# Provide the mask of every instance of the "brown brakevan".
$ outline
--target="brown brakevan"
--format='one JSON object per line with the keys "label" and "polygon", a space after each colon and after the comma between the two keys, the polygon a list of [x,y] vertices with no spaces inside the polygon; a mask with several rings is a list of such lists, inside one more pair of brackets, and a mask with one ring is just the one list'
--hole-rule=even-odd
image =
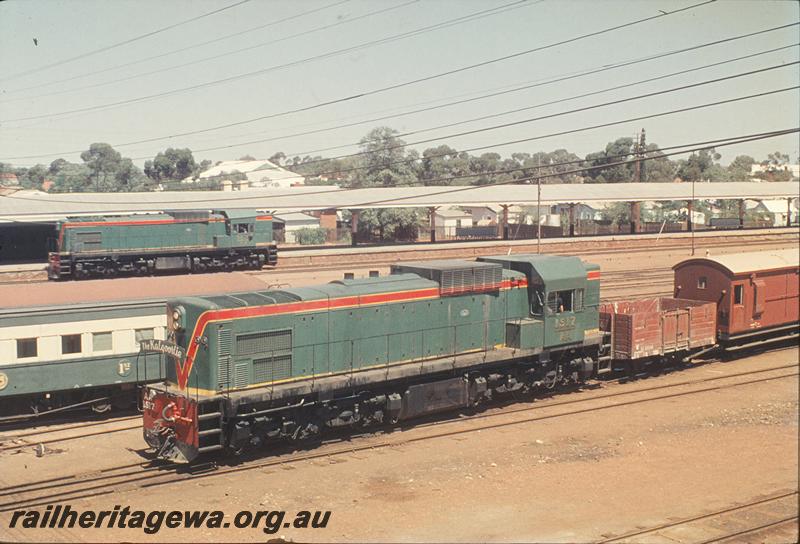
{"label": "brown brakevan", "polygon": [[720,256],[688,259],[675,265],[674,290],[676,297],[714,302],[717,306],[717,328],[719,340],[724,341],[740,336],[751,336],[755,333],[775,329],[796,327],[799,313],[800,249],[788,249],[724,255]]}

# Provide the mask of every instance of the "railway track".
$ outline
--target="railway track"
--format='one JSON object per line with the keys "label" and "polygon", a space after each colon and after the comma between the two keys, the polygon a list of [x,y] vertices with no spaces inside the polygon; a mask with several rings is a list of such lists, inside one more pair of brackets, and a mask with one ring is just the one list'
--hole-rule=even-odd
{"label": "railway track", "polygon": [[[481,255],[497,254],[511,249],[517,252],[528,252],[499,240],[495,245],[463,248],[450,247],[446,244],[434,245],[420,244],[412,248],[408,246],[379,246],[384,251],[357,253],[336,251],[351,249],[346,246],[322,252],[315,256],[306,257],[292,256],[294,251],[307,251],[306,248],[283,249],[283,256],[276,268],[263,271],[244,271],[243,273],[259,276],[279,273],[298,273],[310,271],[319,272],[339,270],[349,267],[386,267],[399,261],[408,260],[443,258],[469,258]],[[695,245],[697,251],[710,247],[717,249],[729,247],[746,247],[753,250],[765,249],[797,241],[797,234],[793,232],[779,234],[763,235],[773,238],[766,240],[722,240],[718,237],[697,237]],[[544,248],[543,252],[558,255],[578,255],[589,260],[594,256],[604,256],[618,254],[648,253],[655,249],[651,244],[645,247],[630,247],[623,242],[623,247],[596,249],[588,251],[583,248],[563,249]],[[0,284],[25,284],[48,283],[45,270],[37,271],[13,272],[0,270]],[[656,247],[658,251],[686,250],[690,247],[688,238],[666,239]],[[333,258],[338,260],[334,263],[328,264],[315,261]],[[293,260],[306,260],[310,262],[291,264]],[[563,243],[570,243],[569,239],[558,240]],[[756,232],[751,236],[759,236]],[[585,243],[584,239],[577,243]],[[527,241],[534,245],[535,241]]]}
{"label": "railway track", "polygon": [[[141,414],[126,416],[109,420],[89,422],[61,427],[56,427],[15,434],[15,433],[0,435],[0,452],[19,450],[23,448],[42,445],[47,446],[79,439],[116,433],[141,428]],[[82,432],[72,435],[68,433],[75,430]],[[117,427],[111,425],[122,422],[123,426]],[[62,433],[67,433],[66,436],[56,436]],[[124,424],[127,422],[136,422],[131,424]]]}
{"label": "railway track", "polygon": [[719,542],[739,541],[762,542],[769,533],[787,535],[786,540],[779,537],[774,541],[796,541],[798,521],[798,491],[794,490],[756,499],[749,502],[627,533],[598,541],[598,544],[608,544],[614,542],[668,541],[677,543],[690,542],[697,544],[707,544]]}
{"label": "railway track", "polygon": [[[400,434],[391,431],[403,429],[398,427],[385,433],[360,435],[358,444],[341,446],[341,439],[327,442],[311,451],[296,452],[278,451],[277,456],[263,459],[253,457],[237,459],[237,465],[217,465],[213,459],[204,464],[178,467],[160,462],[131,463],[90,473],[77,474],[11,486],[0,492],[0,512],[4,512],[106,495],[128,490],[143,489],[230,474],[317,460],[333,462],[334,458],[378,449],[400,447],[405,445],[538,421],[568,417],[589,412],[614,409],[628,406],[739,387],[764,382],[797,377],[797,364],[788,364],[769,368],[621,391],[612,391],[576,398],[560,398],[555,401],[546,400],[513,409],[481,413],[416,425]],[[566,405],[570,409],[557,411]]]}

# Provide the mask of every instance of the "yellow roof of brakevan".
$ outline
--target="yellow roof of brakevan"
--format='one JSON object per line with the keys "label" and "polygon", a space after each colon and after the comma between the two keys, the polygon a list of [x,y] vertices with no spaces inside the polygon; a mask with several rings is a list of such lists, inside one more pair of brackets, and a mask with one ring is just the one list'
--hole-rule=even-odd
{"label": "yellow roof of brakevan", "polygon": [[674,271],[690,263],[714,263],[726,269],[733,274],[739,274],[764,270],[769,270],[794,267],[800,266],[800,247],[780,250],[771,250],[703,257],[694,257],[680,262],[673,266]]}

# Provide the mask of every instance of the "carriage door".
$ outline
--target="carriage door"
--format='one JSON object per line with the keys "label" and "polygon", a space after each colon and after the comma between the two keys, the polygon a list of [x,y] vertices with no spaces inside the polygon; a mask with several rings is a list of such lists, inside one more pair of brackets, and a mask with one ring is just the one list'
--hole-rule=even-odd
{"label": "carriage door", "polygon": [[742,284],[732,285],[733,295],[733,303],[731,311],[731,321],[729,329],[732,332],[741,330],[745,325],[744,285]]}

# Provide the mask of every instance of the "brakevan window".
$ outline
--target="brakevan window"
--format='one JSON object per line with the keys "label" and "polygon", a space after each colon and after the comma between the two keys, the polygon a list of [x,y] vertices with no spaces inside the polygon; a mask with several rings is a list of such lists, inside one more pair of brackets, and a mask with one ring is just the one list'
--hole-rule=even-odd
{"label": "brakevan window", "polygon": [[17,339],[17,359],[37,357],[38,351],[37,338],[28,338],[24,339]]}
{"label": "brakevan window", "polygon": [[135,329],[135,349],[138,350],[140,349],[140,344],[142,340],[154,339],[154,328],[146,328],[144,329]]}
{"label": "brakevan window", "polygon": [[61,337],[62,341],[62,354],[73,354],[82,352],[81,343],[81,334],[75,334],[73,335],[66,335]]}
{"label": "brakevan window", "polygon": [[735,285],[734,288],[734,304],[743,304],[743,285]]}
{"label": "brakevan window", "polygon": [[93,338],[93,351],[112,351],[112,334],[109,330],[108,332],[101,332],[93,333],[92,340]]}
{"label": "brakevan window", "polygon": [[698,277],[697,288],[700,289],[706,289],[707,285],[707,277],[703,276]]}

